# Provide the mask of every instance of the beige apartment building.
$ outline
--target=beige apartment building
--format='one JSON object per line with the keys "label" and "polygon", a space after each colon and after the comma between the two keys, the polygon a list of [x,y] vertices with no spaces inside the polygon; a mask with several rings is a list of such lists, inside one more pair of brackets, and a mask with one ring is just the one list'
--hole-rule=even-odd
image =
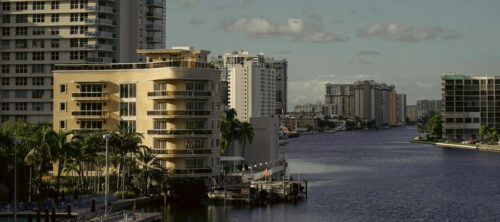
{"label": "beige apartment building", "polygon": [[354,100],[354,84],[326,84],[326,88],[325,103],[327,105],[335,105],[337,109],[337,112],[331,114],[337,116],[350,117],[354,116],[355,105]]}
{"label": "beige apartment building", "polygon": [[209,51],[193,49],[189,47],[176,47],[165,50],[138,50],[139,53],[146,56],[147,63],[105,64],[84,64],[56,65],[54,73],[54,110],[53,117],[55,130],[103,130],[113,131],[118,124],[127,126],[146,136],[142,144],[153,149],[158,155],[158,161],[170,175],[189,176],[212,176],[219,173],[220,139],[219,82],[221,73],[206,62]]}
{"label": "beige apartment building", "polygon": [[136,53],[136,49],[152,49],[165,47],[165,36],[166,0],[55,0],[51,1],[41,0],[26,1],[20,0],[1,0],[0,5],[0,50],[1,54],[0,65],[1,84],[0,91],[0,124],[8,120],[25,119],[30,122],[35,123],[42,121],[52,121],[52,110],[53,88],[52,69],[54,64],[136,62],[145,59]]}

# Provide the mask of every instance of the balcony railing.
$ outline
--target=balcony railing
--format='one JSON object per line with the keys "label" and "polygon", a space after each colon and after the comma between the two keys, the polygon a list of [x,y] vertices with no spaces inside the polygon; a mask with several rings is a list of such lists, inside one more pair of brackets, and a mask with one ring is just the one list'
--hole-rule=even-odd
{"label": "balcony railing", "polygon": [[[54,70],[101,70],[124,69],[143,69],[162,68],[166,68],[170,67],[175,68],[187,68],[208,69],[217,70],[212,64],[208,63],[201,62],[181,61],[165,61],[163,62],[141,63],[124,63],[102,64],[59,64],[54,67]],[[90,62],[100,62],[104,61],[103,58],[99,58],[92,57],[85,59]],[[111,59],[111,63],[113,59],[109,58],[104,58],[105,59]]]}
{"label": "balcony railing", "polygon": [[159,0],[147,0],[146,4],[150,6],[157,7],[164,7],[163,1]]}
{"label": "balcony railing", "polygon": [[107,113],[107,111],[97,110],[82,110],[78,111],[72,111],[72,116],[79,118],[104,118]]}
{"label": "balcony railing", "polygon": [[96,92],[81,92],[79,93],[72,93],[72,98],[77,100],[80,99],[88,99],[99,100],[103,100],[108,99],[108,93]]}
{"label": "balcony railing", "polygon": [[111,38],[116,38],[116,35],[110,32],[102,32],[99,31],[95,32],[85,32],[85,36],[90,37],[94,37]]}
{"label": "balcony railing", "polygon": [[204,174],[208,174],[212,173],[212,169],[210,168],[189,168],[185,169],[168,169],[168,174],[181,175],[187,175]]}
{"label": "balcony railing", "polygon": [[146,24],[146,29],[148,30],[159,31],[163,30],[163,27],[161,25],[153,24]]}
{"label": "balcony railing", "polygon": [[147,12],[146,15],[147,17],[155,19],[163,19],[163,15],[162,13],[152,12]]}
{"label": "balcony railing", "polygon": [[169,155],[196,155],[211,154],[213,153],[213,149],[200,149],[202,148],[194,149],[158,149],[154,148],[156,149],[152,149],[154,153],[158,154]]}
{"label": "balcony railing", "polygon": [[85,47],[85,49],[100,50],[109,51],[113,51],[113,47],[112,45],[98,44],[86,44]]}
{"label": "balcony railing", "polygon": [[92,18],[94,19],[85,19],[85,23],[88,24],[94,24],[105,25],[112,26],[116,25],[116,22],[108,19],[98,19]]}
{"label": "balcony railing", "polygon": [[87,62],[98,63],[112,63],[113,61],[113,59],[112,58],[102,57],[103,58],[95,57],[89,57],[85,59]]}
{"label": "balcony railing", "polygon": [[153,36],[147,36],[146,39],[147,42],[159,43],[164,41],[163,40],[161,37]]}
{"label": "balcony railing", "polygon": [[104,13],[116,13],[116,9],[112,8],[113,7],[101,6],[87,6],[84,8],[88,11]]}
{"label": "balcony railing", "polygon": [[191,116],[195,117],[200,116],[207,116],[211,114],[211,111],[199,111],[181,110],[149,110],[151,111],[147,111],[147,115],[150,116]]}
{"label": "balcony railing", "polygon": [[212,130],[206,129],[152,129],[154,130],[149,130],[146,132],[150,135],[169,136],[185,136],[204,135],[208,135],[212,134]]}
{"label": "balcony railing", "polygon": [[152,91],[148,92],[148,97],[209,97],[213,94],[209,91],[173,91],[160,90],[156,91]]}

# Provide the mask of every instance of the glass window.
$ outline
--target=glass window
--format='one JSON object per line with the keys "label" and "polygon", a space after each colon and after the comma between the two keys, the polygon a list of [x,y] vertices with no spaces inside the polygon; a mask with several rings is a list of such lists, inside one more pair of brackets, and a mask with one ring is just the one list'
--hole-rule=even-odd
{"label": "glass window", "polygon": [[33,2],[32,5],[32,9],[35,10],[44,10],[44,2]]}
{"label": "glass window", "polygon": [[22,85],[26,86],[27,84],[27,77],[16,77],[15,80],[15,85]]}
{"label": "glass window", "polygon": [[33,64],[35,65],[31,65],[32,69],[32,73],[44,73],[44,65],[42,64]]}
{"label": "glass window", "polygon": [[28,23],[28,15],[16,15],[16,23]]}
{"label": "glass window", "polygon": [[32,48],[44,48],[44,46],[45,40],[41,39],[34,39],[36,40],[32,40]]}
{"label": "glass window", "polygon": [[36,61],[44,60],[44,52],[33,52],[32,55],[32,59]]}
{"label": "glass window", "polygon": [[59,52],[51,52],[51,60],[59,60]]}
{"label": "glass window", "polygon": [[120,97],[123,98],[136,98],[136,84],[120,84]]}
{"label": "glass window", "polygon": [[16,60],[27,60],[27,52],[16,52]]}
{"label": "glass window", "polygon": [[16,35],[20,36],[27,35],[27,29],[28,31],[27,27],[16,27]]}
{"label": "glass window", "polygon": [[39,99],[44,97],[44,90],[32,90],[32,98]]}
{"label": "glass window", "polygon": [[60,93],[66,93],[66,85],[64,84],[60,84],[60,88],[59,89]]}
{"label": "glass window", "polygon": [[6,74],[10,73],[10,66],[8,65],[1,65],[1,72],[2,74]]}
{"label": "glass window", "polygon": [[6,27],[2,27],[2,36],[9,36],[10,34],[10,28]]}
{"label": "glass window", "polygon": [[59,14],[52,14],[51,17],[51,22],[59,22]]}
{"label": "glass window", "polygon": [[17,2],[16,5],[16,10],[27,10],[28,8],[28,2]]}
{"label": "glass window", "polygon": [[60,44],[59,46],[59,39],[52,39],[51,42],[51,48],[59,48]]}
{"label": "glass window", "polygon": [[15,48],[27,48],[28,44],[26,39],[19,39],[15,40]]}
{"label": "glass window", "polygon": [[10,47],[10,41],[8,40],[1,40],[1,48],[4,49],[9,49]]}
{"label": "glass window", "polygon": [[10,104],[5,102],[1,103],[1,110],[4,111],[9,111],[10,108]]}
{"label": "glass window", "polygon": [[59,35],[59,28],[57,27],[51,27],[50,31],[51,29],[51,35]]}
{"label": "glass window", "polygon": [[59,123],[59,128],[62,129],[66,129],[66,120],[60,120]]}
{"label": "glass window", "polygon": [[25,102],[16,102],[15,105],[15,110],[18,111],[26,111],[27,109],[27,103]]}
{"label": "glass window", "polygon": [[59,9],[59,1],[52,1],[51,4],[51,9],[54,10]]}
{"label": "glass window", "polygon": [[3,2],[2,5],[2,10],[5,11],[10,11],[10,2]]}
{"label": "glass window", "polygon": [[45,35],[44,28],[45,27],[33,27],[33,35]]}
{"label": "glass window", "polygon": [[64,102],[60,102],[59,106],[59,110],[62,111],[66,111],[66,103]]}
{"label": "glass window", "polygon": [[28,95],[27,91],[23,90],[16,90],[15,93],[15,98],[27,98],[28,96]]}
{"label": "glass window", "polygon": [[120,116],[135,116],[136,114],[136,103],[134,102],[120,102]]}
{"label": "glass window", "polygon": [[45,85],[44,84],[44,77],[32,77],[32,85],[37,86]]}
{"label": "glass window", "polygon": [[8,52],[3,52],[1,53],[2,61],[9,61],[10,59],[10,53]]}
{"label": "glass window", "polygon": [[1,80],[1,84],[2,86],[6,86],[10,85],[10,78],[6,77],[2,77]]}
{"label": "glass window", "polygon": [[2,15],[1,20],[2,18],[2,23],[6,24],[10,23],[10,15],[6,14],[8,15]]}

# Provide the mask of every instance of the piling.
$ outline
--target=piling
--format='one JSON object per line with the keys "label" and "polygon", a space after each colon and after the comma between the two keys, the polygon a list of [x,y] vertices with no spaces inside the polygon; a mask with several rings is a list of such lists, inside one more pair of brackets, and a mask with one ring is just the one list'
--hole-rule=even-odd
{"label": "piling", "polygon": [[91,208],[91,212],[95,212],[96,210],[96,208],[95,199],[92,199]]}
{"label": "piling", "polygon": [[46,207],[45,212],[45,222],[49,222],[49,211]]}
{"label": "piling", "polygon": [[67,205],[67,217],[68,219],[71,218],[71,206],[69,205]]}
{"label": "piling", "polygon": [[40,209],[37,209],[36,220],[36,222],[41,222],[41,216]]}

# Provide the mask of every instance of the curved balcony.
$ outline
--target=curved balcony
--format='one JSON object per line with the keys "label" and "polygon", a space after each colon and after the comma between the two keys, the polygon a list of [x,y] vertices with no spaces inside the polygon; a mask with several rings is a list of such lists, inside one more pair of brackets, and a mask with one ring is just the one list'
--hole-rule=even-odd
{"label": "curved balcony", "polygon": [[81,92],[79,93],[72,93],[72,100],[98,100],[96,101],[103,100],[107,100],[109,99],[109,95],[108,93],[96,92]]}
{"label": "curved balcony", "polygon": [[158,20],[162,20],[163,18],[163,13],[151,12],[147,12],[146,15],[148,19]]}
{"label": "curved balcony", "polygon": [[163,8],[164,6],[163,1],[161,0],[147,0],[146,3],[148,6],[153,7]]}
{"label": "curved balcony", "polygon": [[148,92],[148,97],[151,99],[208,99],[213,94],[209,91],[172,91],[162,90],[158,90],[156,91],[152,91]]}
{"label": "curved balcony", "polygon": [[193,157],[210,155],[213,153],[213,149],[209,148],[197,148],[195,149],[153,149],[153,152],[156,153],[158,158],[179,157]]}
{"label": "curved balcony", "polygon": [[109,115],[110,114],[106,111],[99,110],[81,110],[79,111],[72,111],[72,116],[73,118],[82,119],[103,119],[108,117]]}
{"label": "curved balcony", "polygon": [[208,137],[212,136],[212,130],[208,129],[154,129],[152,130],[148,130],[147,133],[155,138],[191,138]]}
{"label": "curved balcony", "polygon": [[206,174],[210,174],[212,173],[212,169],[210,168],[189,168],[185,169],[169,169],[165,172],[167,172],[167,174],[176,175],[189,175]]}
{"label": "curved balcony", "polygon": [[210,117],[211,113],[211,111],[203,111],[183,110],[149,110],[151,111],[147,111],[147,115],[153,118],[206,118]]}

